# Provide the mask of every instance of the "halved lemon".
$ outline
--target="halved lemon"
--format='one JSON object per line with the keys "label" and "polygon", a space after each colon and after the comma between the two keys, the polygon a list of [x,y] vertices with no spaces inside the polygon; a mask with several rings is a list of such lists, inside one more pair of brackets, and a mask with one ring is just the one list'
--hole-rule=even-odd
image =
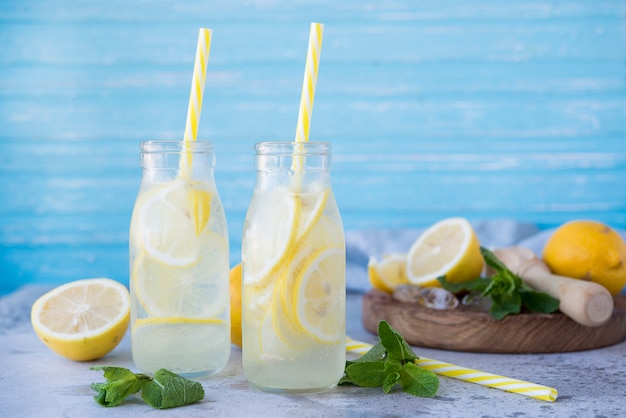
{"label": "halved lemon", "polygon": [[345,299],[345,286],[342,278],[345,274],[345,252],[343,247],[328,247],[316,251],[304,262],[300,273],[296,278],[294,299],[297,324],[310,336],[319,342],[329,344],[334,344],[345,338],[345,322],[336,319],[345,315],[343,307]]}
{"label": "halved lemon", "polygon": [[103,278],[94,278],[75,281],[57,287],[36,300],[31,309],[31,323],[38,337],[51,349],[62,356],[77,361],[88,361],[100,358],[114,349],[122,339],[128,327],[130,312],[130,300],[129,293],[125,286],[115,280]]}
{"label": "halved lemon", "polygon": [[408,278],[406,272],[407,258],[406,254],[385,254],[380,261],[375,257],[370,257],[368,264],[368,276],[370,283],[374,288],[388,293],[392,293],[398,285],[409,284]]}
{"label": "halved lemon", "polygon": [[427,287],[431,286],[436,287],[440,285],[436,278],[445,275],[448,282],[457,283],[465,282],[479,277],[483,269],[484,261],[480,251],[480,245],[475,233],[469,221],[463,218],[456,217],[445,219],[431,226],[420,235],[408,252],[406,270],[408,280],[413,284]]}

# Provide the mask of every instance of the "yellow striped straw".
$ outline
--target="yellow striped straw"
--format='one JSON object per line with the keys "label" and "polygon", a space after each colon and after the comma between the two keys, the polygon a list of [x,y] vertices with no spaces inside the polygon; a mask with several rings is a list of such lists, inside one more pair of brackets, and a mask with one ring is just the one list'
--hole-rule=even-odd
{"label": "yellow striped straw", "polygon": [[[507,377],[467,368],[431,359],[420,357],[416,362],[419,366],[436,374],[501,390],[549,402],[553,402],[557,399],[558,393],[556,389],[549,387]],[[346,340],[346,351],[358,354],[364,354],[370,350],[373,345],[366,343],[357,341],[347,337]]]}
{"label": "yellow striped straw", "polygon": [[[198,127],[201,113],[204,89],[212,36],[212,29],[200,28],[198,38],[195,60],[191,89],[184,135],[184,142],[187,148],[189,141],[195,141],[197,138]],[[187,153],[187,169],[191,168],[192,158],[191,153]]]}
{"label": "yellow striped straw", "polygon": [[313,22],[311,24],[305,70],[302,88],[298,119],[296,133],[296,142],[306,142],[309,138],[310,123],[313,108],[315,91],[317,82],[320,56],[321,51],[324,26],[323,24]]}

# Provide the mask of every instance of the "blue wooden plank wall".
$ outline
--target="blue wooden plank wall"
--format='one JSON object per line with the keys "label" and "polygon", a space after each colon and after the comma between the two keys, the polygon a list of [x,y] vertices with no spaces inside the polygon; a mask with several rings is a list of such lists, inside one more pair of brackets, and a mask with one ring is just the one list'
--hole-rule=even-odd
{"label": "blue wooden plank wall", "polygon": [[324,42],[310,138],[334,143],[334,187],[347,230],[419,227],[456,214],[473,220],[503,218],[532,222],[544,229],[578,217],[595,219],[626,228],[626,0],[476,0],[415,1],[411,0],[203,0],[178,1],[90,0],[0,0],[0,295],[24,283],[58,283],[93,276],[109,276],[127,283],[127,240],[129,219],[139,183],[138,142],[147,139],[182,138],[198,29],[201,25],[214,30],[199,137],[215,141],[218,161],[216,177],[229,222],[232,262],[238,262],[242,225],[254,181],[252,146],[260,140],[292,140],[295,130],[310,21],[325,23]]}

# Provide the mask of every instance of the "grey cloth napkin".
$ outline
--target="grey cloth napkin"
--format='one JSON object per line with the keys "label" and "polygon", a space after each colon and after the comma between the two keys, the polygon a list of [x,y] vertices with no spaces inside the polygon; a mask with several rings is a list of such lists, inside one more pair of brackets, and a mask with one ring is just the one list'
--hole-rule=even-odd
{"label": "grey cloth napkin", "polygon": [[[353,292],[365,292],[371,289],[367,275],[367,264],[370,257],[374,256],[380,258],[383,254],[398,253],[407,253],[413,243],[425,229],[374,230],[346,231],[346,270],[347,290]],[[472,225],[482,246],[493,249],[511,246],[520,246],[528,248],[540,255],[547,240],[556,228],[541,230],[534,224],[502,219],[504,220],[490,220],[473,222]],[[616,229],[623,236],[626,240],[626,230]]]}

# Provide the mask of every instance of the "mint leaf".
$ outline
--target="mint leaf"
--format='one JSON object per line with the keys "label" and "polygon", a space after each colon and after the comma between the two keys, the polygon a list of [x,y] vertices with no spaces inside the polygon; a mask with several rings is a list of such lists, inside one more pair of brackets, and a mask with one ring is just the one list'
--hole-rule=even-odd
{"label": "mint leaf", "polygon": [[491,282],[491,280],[487,278],[480,277],[470,281],[462,283],[453,283],[447,282],[445,276],[442,276],[437,279],[445,290],[447,290],[452,293],[459,293],[463,291],[471,291],[478,292],[482,293],[488,286]]}
{"label": "mint leaf", "polygon": [[497,273],[508,272],[513,273],[508,269],[504,263],[499,260],[495,254],[486,248],[480,246],[480,251],[486,264],[493,268]]}
{"label": "mint leaf", "polygon": [[389,393],[397,384],[401,384],[404,391],[415,396],[434,396],[439,386],[439,381],[436,375],[419,367],[415,362],[418,358],[410,346],[398,332],[385,321],[381,321],[378,327],[380,343],[373,346],[368,352],[358,359],[353,361],[347,361],[344,375],[338,383],[342,385],[351,384],[366,387],[381,387],[384,393]]}
{"label": "mint leaf", "polygon": [[418,359],[418,358],[406,342],[402,336],[385,321],[380,321],[378,328],[378,333],[381,343],[387,351],[387,355],[389,359],[399,361],[402,365],[406,362],[413,362]]}
{"label": "mint leaf", "polygon": [[125,368],[109,366],[93,366],[90,370],[103,370],[107,381],[103,383],[92,383],[90,387],[98,392],[94,398],[98,404],[108,407],[118,406],[128,396],[142,391],[142,397],[145,402],[157,409],[169,408],[191,404],[204,398],[204,390],[201,384],[187,379],[169,371],[162,369],[156,372],[154,378],[144,374],[136,374]]}
{"label": "mint leaf", "polygon": [[516,314],[520,312],[521,308],[521,297],[519,293],[514,293],[510,294],[506,293],[498,293],[490,295],[493,302],[490,311],[491,316],[496,319],[500,320],[507,316],[511,314]]}
{"label": "mint leaf", "polygon": [[401,377],[400,373],[402,369],[402,364],[399,362],[391,360],[385,361],[385,372],[386,376],[384,381],[382,387],[384,393],[389,393],[395,385],[399,382]]}
{"label": "mint leaf", "polygon": [[[347,360],[344,375],[337,384],[353,384],[361,386],[368,386],[366,385],[359,385],[351,376],[348,370],[352,371],[352,373],[361,375],[364,371],[358,368],[350,368],[353,364],[364,363],[373,363],[377,364],[386,358],[387,353],[384,347],[381,343],[377,343],[367,353],[355,360]],[[356,377],[356,379],[363,378],[365,377]]]}
{"label": "mint leaf", "polygon": [[386,378],[385,367],[385,363],[381,361],[377,361],[375,362],[356,362],[346,367],[345,372],[350,379],[349,383],[363,387],[378,387],[382,386]]}
{"label": "mint leaf", "polygon": [[107,381],[103,383],[92,383],[91,388],[98,392],[94,397],[97,403],[106,407],[111,407],[118,406],[126,398],[131,395],[139,392],[145,383],[151,380],[149,376],[142,374],[136,374],[125,368],[110,366],[95,366],[90,368],[92,370],[103,370]]}
{"label": "mint leaf", "polygon": [[521,293],[522,302],[527,308],[533,312],[544,313],[552,313],[558,309],[560,304],[559,300],[543,292],[540,292],[529,289],[530,290],[523,290]]}
{"label": "mint leaf", "polygon": [[164,369],[161,369],[156,372],[153,380],[145,384],[142,391],[142,397],[147,404],[157,409],[163,409],[177,407],[194,403],[204,398],[204,390],[201,384],[187,379],[181,376]]}
{"label": "mint leaf", "polygon": [[351,362],[370,362],[383,360],[387,355],[387,351],[383,345],[379,342],[373,346],[368,352],[359,358]]}
{"label": "mint leaf", "polygon": [[405,363],[400,374],[400,384],[405,392],[415,396],[424,397],[434,397],[439,387],[439,380],[435,373],[424,369],[413,363]]}

